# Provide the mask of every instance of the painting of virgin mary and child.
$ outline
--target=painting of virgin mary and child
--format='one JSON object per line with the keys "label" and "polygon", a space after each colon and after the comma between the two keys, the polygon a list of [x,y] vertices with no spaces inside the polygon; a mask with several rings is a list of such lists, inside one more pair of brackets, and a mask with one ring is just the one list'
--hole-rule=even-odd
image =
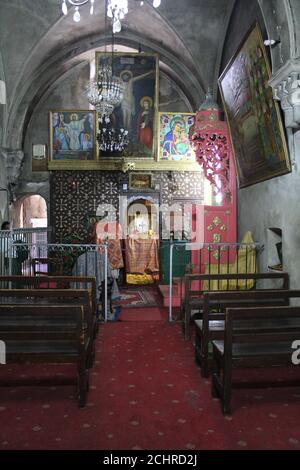
{"label": "painting of virgin mary and child", "polygon": [[192,126],[193,127],[195,120],[195,116],[192,114],[160,113],[160,160],[175,161],[186,161],[195,162],[195,154],[191,146],[189,137]]}

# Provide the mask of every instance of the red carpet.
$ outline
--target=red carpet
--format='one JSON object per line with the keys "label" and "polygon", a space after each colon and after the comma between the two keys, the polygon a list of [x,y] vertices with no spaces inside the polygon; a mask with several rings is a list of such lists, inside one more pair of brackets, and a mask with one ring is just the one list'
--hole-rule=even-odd
{"label": "red carpet", "polygon": [[121,313],[121,314],[118,319],[120,321],[159,321],[163,320],[163,318],[161,314],[161,309],[159,308],[155,308],[151,307],[153,308],[134,309],[126,308],[122,308]]}
{"label": "red carpet", "polygon": [[[52,366],[0,366],[0,379],[8,376],[21,382],[36,377],[52,379],[55,383],[51,386],[20,386],[0,387],[0,449],[77,449],[131,450],[145,449],[149,450],[248,449],[300,449],[300,428],[299,424],[300,390],[296,388],[253,389],[235,390],[233,394],[233,413],[231,418],[223,418],[218,400],[212,400],[210,394],[210,380],[203,380],[194,361],[193,344],[183,341],[181,327],[163,322],[138,322],[126,323],[118,322],[102,325],[97,341],[97,361],[91,375],[91,384],[86,409],[79,409],[74,394],[74,385],[61,385],[62,381],[75,375],[73,368]],[[252,376],[266,378],[270,371],[253,372]],[[248,379],[250,372],[246,371],[239,375],[240,380]],[[278,371],[271,371],[277,377]]]}

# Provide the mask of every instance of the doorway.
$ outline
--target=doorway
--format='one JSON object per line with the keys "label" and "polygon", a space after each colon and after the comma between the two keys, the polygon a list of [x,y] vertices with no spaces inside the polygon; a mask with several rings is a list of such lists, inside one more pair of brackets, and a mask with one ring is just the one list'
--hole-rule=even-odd
{"label": "doorway", "polygon": [[143,285],[152,284],[159,279],[159,195],[155,194],[139,193],[127,193],[120,210],[120,219],[122,227],[126,227],[125,233],[124,248],[126,283],[136,285],[136,284]]}

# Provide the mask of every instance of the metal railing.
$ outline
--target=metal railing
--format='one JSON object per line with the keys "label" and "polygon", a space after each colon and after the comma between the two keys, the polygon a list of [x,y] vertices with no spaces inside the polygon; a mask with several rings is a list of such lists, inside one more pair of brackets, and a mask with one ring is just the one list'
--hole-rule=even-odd
{"label": "metal railing", "polygon": [[[24,251],[21,252],[17,245],[24,244],[28,246],[32,246],[37,243],[47,244],[49,235],[51,232],[51,228],[17,228],[19,229],[5,230],[0,230],[0,275],[4,275],[21,274],[17,260],[19,258],[21,259],[22,255],[26,255]],[[41,258],[47,256],[40,251]],[[34,253],[30,254],[33,258]],[[28,253],[26,257],[28,257]]]}
{"label": "metal railing", "polygon": [[[264,247],[260,244],[256,243],[247,244],[237,243],[205,243],[198,245],[187,242],[177,242],[171,240],[169,246],[169,321],[173,322],[173,305],[174,279],[179,280],[180,292],[180,301],[182,300],[183,290],[183,279],[185,274],[251,274],[257,272],[258,257]],[[216,289],[209,286],[212,291]],[[217,287],[219,290],[219,280]],[[174,273],[174,266],[176,271]]]}
{"label": "metal railing", "polygon": [[[49,229],[19,229],[11,231],[0,231],[0,275],[35,275],[42,276],[42,274],[95,276],[98,288],[102,296],[104,290],[104,311],[102,315],[106,322],[109,314],[108,294],[109,284],[112,278],[109,262],[109,245],[108,241],[100,245],[34,243],[37,234],[49,233]],[[169,287],[169,321],[173,322],[173,301],[175,281],[180,284],[180,296],[184,295],[182,291],[183,280],[185,273],[204,274],[225,274],[230,273],[243,274],[257,272],[257,258],[262,248],[260,244],[254,243],[250,244],[212,243],[198,245],[183,241],[172,241],[157,243],[157,256],[159,260],[157,266],[160,273],[160,280]],[[139,264],[145,264],[145,273],[153,274],[153,279],[157,280],[156,266],[150,265],[151,253],[145,249],[143,254],[139,251]],[[124,273],[128,273],[128,248],[121,247],[121,253],[124,263]],[[135,265],[132,272],[136,272]]]}
{"label": "metal railing", "polygon": [[26,242],[24,238],[20,239],[8,234],[3,235],[3,231],[0,231],[0,245],[1,251],[0,274],[4,276],[7,275],[21,275],[26,276],[30,275],[39,276],[47,275],[60,276],[95,276],[99,295],[96,302],[100,305],[99,298],[104,295],[104,311],[101,312],[105,322],[108,320],[108,281],[110,278],[110,270],[108,260],[108,253],[107,242],[101,245],[81,244],[50,244],[46,243],[36,244]]}

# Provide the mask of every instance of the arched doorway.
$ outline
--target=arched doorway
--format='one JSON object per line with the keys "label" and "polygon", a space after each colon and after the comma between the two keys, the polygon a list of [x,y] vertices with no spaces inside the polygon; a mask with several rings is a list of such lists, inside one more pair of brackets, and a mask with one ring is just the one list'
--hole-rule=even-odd
{"label": "arched doorway", "polygon": [[128,204],[127,213],[128,235],[130,236],[135,234],[146,238],[150,237],[154,235],[158,235],[159,231],[159,221],[157,208],[155,203],[153,199],[149,198],[141,197],[134,200]]}
{"label": "arched doorway", "polygon": [[[47,226],[48,228],[47,205],[46,201],[40,194],[33,194],[29,195],[23,196],[16,201],[13,207],[12,214],[12,227],[15,229],[24,229],[24,238],[30,245],[41,244],[47,244],[48,240],[48,235]],[[32,251],[32,257],[35,257],[34,253]],[[42,256],[41,251],[38,257]]]}
{"label": "arched doorway", "polygon": [[15,202],[13,209],[12,218],[13,227],[16,228],[32,229],[39,228],[45,228],[48,226],[47,209],[47,204],[44,198],[38,194],[23,196]]}
{"label": "arched doorway", "polygon": [[149,194],[138,192],[132,192],[127,194],[125,199],[120,207],[120,220],[124,228],[126,225],[125,238],[125,258],[126,280],[127,284],[150,284],[159,279],[159,193],[153,193]]}

